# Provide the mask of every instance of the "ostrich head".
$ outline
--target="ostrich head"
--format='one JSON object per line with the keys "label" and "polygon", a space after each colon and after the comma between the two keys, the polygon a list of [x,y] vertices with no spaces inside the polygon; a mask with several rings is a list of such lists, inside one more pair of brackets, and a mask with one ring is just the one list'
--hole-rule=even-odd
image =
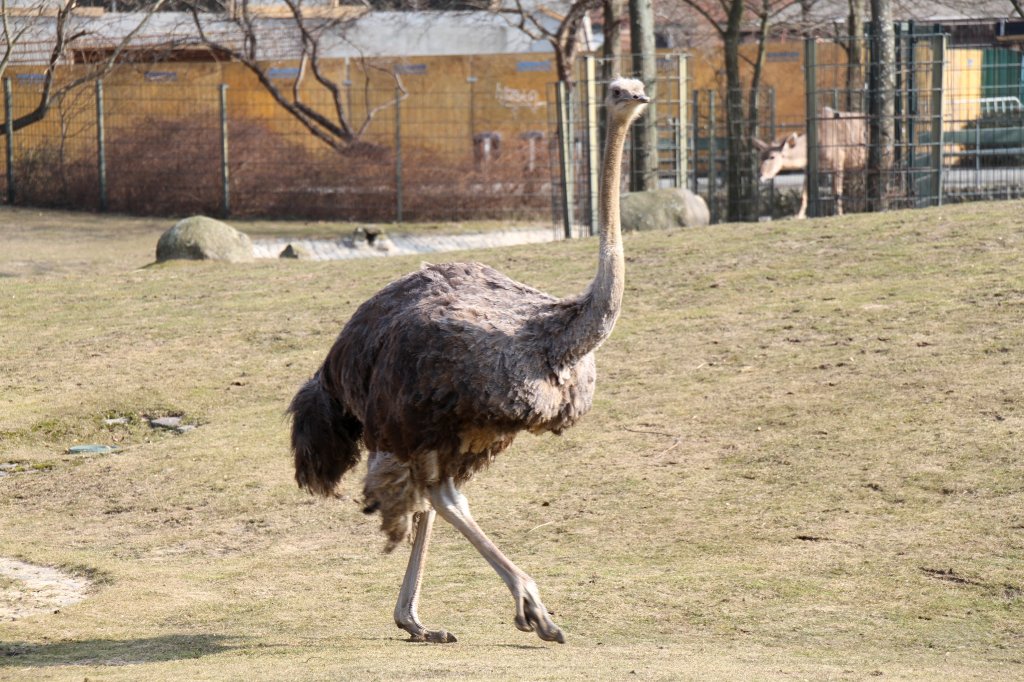
{"label": "ostrich head", "polygon": [[627,124],[637,117],[643,112],[651,99],[645,94],[643,82],[635,79],[619,77],[610,82],[607,87],[607,95],[605,103],[610,116],[613,120],[620,121]]}

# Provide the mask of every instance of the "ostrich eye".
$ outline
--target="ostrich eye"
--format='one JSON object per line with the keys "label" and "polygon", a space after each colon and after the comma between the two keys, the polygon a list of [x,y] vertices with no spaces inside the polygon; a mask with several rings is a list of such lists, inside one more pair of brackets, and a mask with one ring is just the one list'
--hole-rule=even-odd
{"label": "ostrich eye", "polygon": [[618,98],[620,95],[620,90],[617,88],[613,88],[612,91],[612,96]]}

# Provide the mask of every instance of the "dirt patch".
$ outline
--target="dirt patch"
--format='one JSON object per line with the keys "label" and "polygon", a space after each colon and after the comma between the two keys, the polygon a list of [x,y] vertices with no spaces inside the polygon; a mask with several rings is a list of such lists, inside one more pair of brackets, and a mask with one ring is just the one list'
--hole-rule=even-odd
{"label": "dirt patch", "polygon": [[8,558],[0,558],[0,622],[10,621],[42,613],[53,613],[66,606],[85,600],[91,582],[85,578],[73,576],[52,567],[40,566]]}

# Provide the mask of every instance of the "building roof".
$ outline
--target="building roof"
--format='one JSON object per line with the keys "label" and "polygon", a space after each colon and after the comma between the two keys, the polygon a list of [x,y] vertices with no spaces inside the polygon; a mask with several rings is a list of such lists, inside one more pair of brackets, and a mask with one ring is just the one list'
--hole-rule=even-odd
{"label": "building roof", "polygon": [[[893,18],[897,21],[913,21],[922,25],[939,24],[950,26],[991,22],[993,26],[1000,19],[1011,18],[1014,13],[1012,4],[1006,0],[978,0],[970,2],[963,0],[893,0]],[[849,0],[815,0],[811,2],[800,2],[796,0],[773,0],[773,6],[779,8],[772,18],[771,25],[775,32],[789,32],[803,35],[816,34],[840,35],[846,32],[849,13]],[[682,48],[713,46],[721,44],[718,35],[706,19],[684,2],[656,2],[657,28],[672,37],[670,44]],[[717,0],[705,0],[711,15],[722,14],[721,6]],[[750,24],[746,27],[751,33],[758,29],[756,19],[751,15]],[[865,21],[869,8],[865,2]]]}
{"label": "building roof", "polygon": [[[519,29],[507,18],[495,13],[459,11],[410,12],[367,11],[363,8],[336,8],[334,12],[314,16],[309,24],[323,34],[319,56],[327,58],[391,56],[418,56],[548,52],[552,49],[548,42],[534,39]],[[70,49],[99,50],[113,48],[135,30],[132,44],[137,48],[160,46],[172,49],[194,46],[200,43],[192,15],[185,12],[158,12],[147,16],[143,13],[89,12],[74,15],[72,33],[83,33]],[[298,57],[300,37],[293,20],[275,11],[264,12],[254,21],[258,59],[268,61]],[[15,47],[12,63],[46,63],[52,48],[55,29],[52,15],[24,14],[10,17],[15,34],[24,27],[26,31]],[[226,15],[203,15],[204,32],[225,44],[237,46],[242,44],[242,32]],[[545,21],[558,23],[553,17],[545,15]]]}

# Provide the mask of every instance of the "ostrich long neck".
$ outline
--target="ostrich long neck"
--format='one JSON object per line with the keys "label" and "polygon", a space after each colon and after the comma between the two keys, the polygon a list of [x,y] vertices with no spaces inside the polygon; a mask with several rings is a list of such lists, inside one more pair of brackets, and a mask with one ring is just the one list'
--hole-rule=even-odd
{"label": "ostrich long neck", "polygon": [[550,360],[557,369],[566,368],[597,348],[610,334],[619,315],[624,287],[624,257],[621,234],[619,198],[621,168],[624,144],[631,121],[608,116],[607,138],[601,175],[599,253],[597,274],[586,291],[580,296],[559,302],[558,325],[552,331]]}

